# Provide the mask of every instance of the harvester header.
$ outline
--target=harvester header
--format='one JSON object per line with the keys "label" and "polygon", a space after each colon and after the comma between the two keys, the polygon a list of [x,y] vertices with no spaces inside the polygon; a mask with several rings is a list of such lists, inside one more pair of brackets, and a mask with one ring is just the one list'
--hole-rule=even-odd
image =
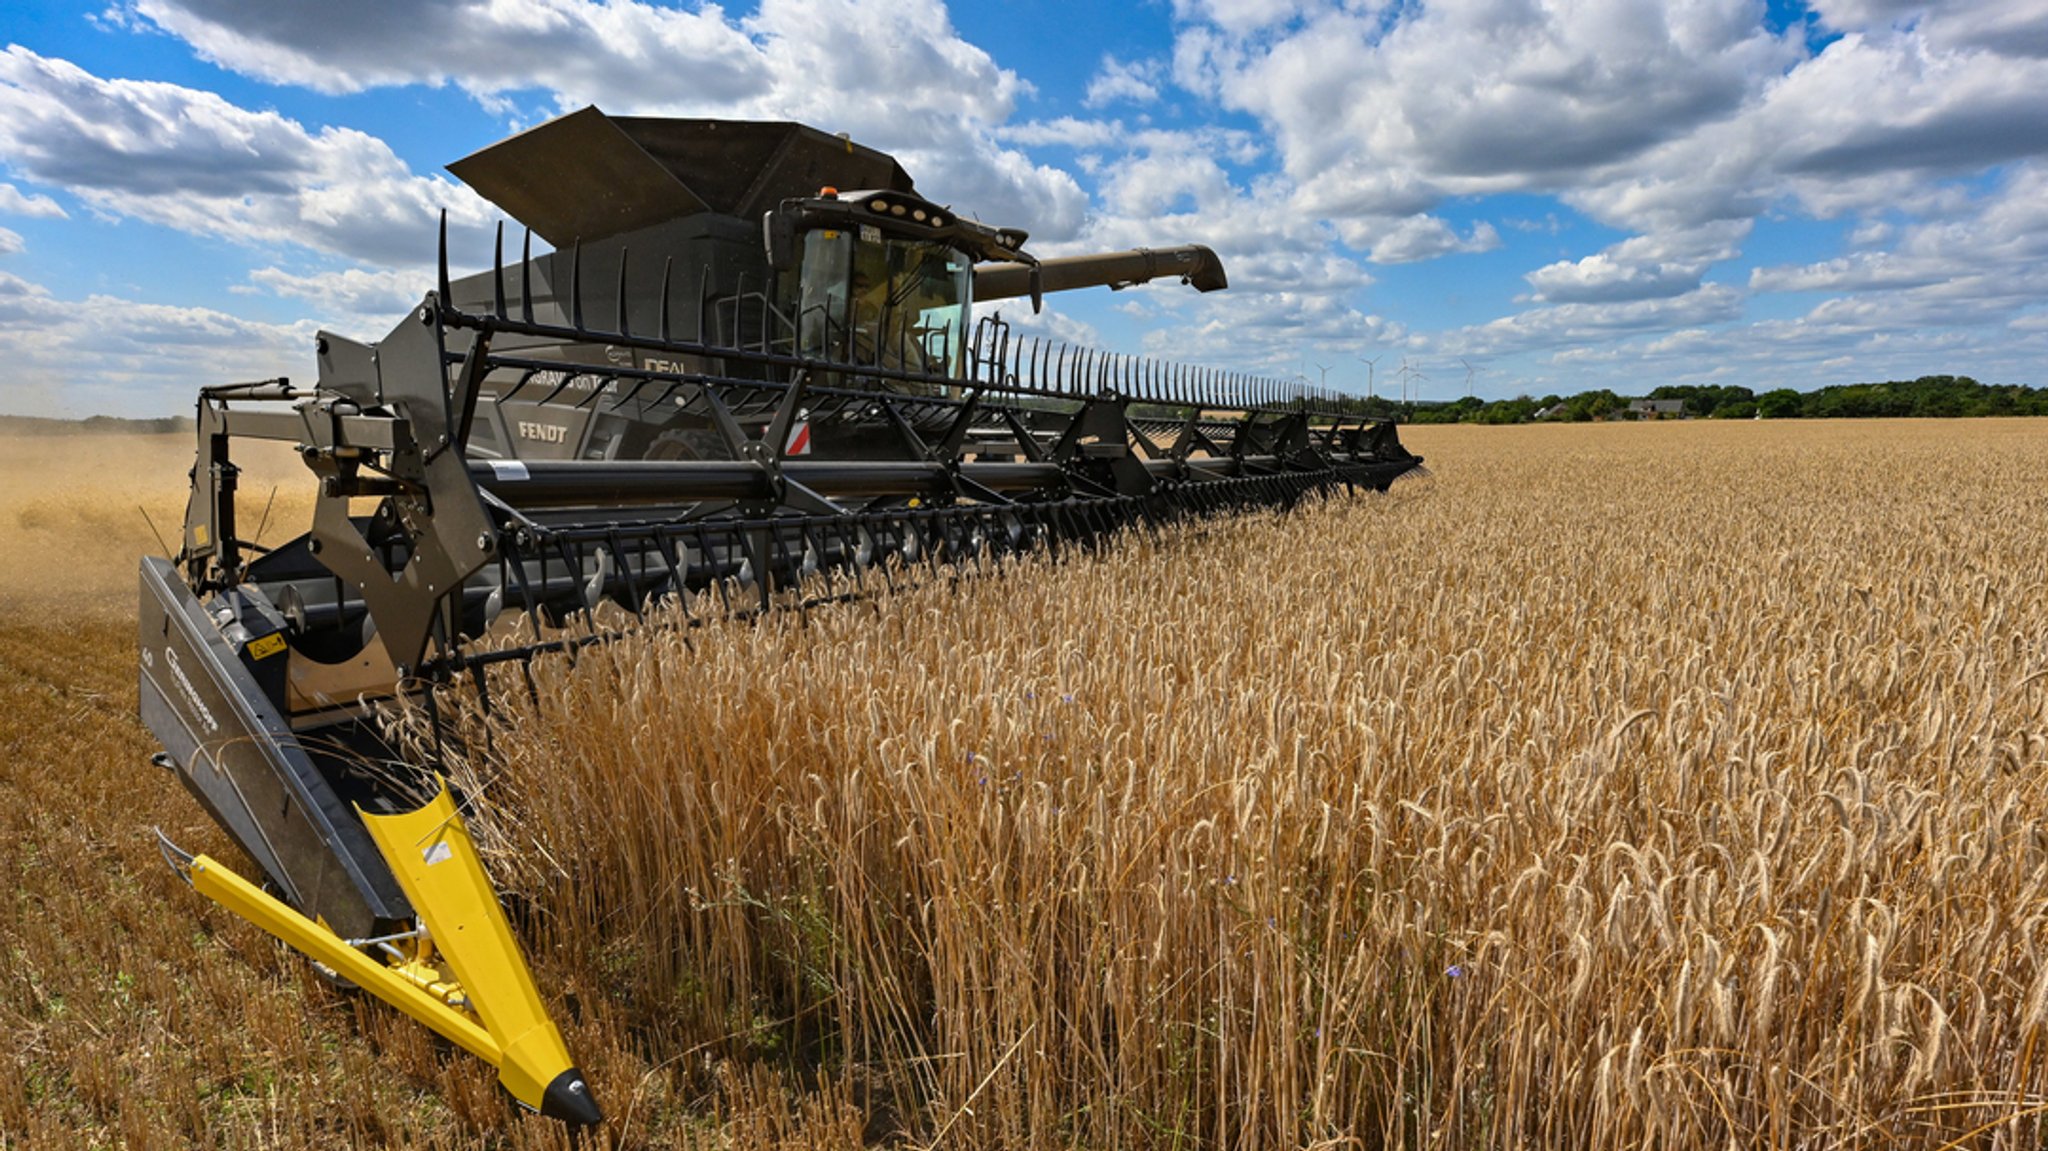
{"label": "harvester header", "polygon": [[[1220,261],[1199,246],[1036,261],[1020,229],[985,226],[919,196],[891,157],[799,125],[611,118],[588,108],[479,152],[452,168],[556,248],[507,258],[502,231],[488,271],[454,279],[444,233],[436,287],[374,345],[322,332],[311,386],[279,379],[206,388],[197,400],[198,449],[180,555],[141,564],[141,712],[179,778],[262,872],[266,887],[165,843],[166,856],[203,892],[494,1065],[519,1102],[571,1122],[596,1123],[600,1111],[546,1012],[434,758],[448,732],[399,747],[379,722],[385,704],[414,699],[434,717],[436,692],[467,683],[488,699],[487,669],[600,641],[610,627],[872,594],[919,570],[971,568],[1028,551],[1090,545],[1128,527],[1388,485],[1422,462],[1354,399],[1291,382],[1018,339],[998,315],[974,316],[974,300],[1177,277],[1203,291],[1224,286]],[[251,439],[292,443],[317,492],[309,531],[268,549],[242,534],[234,443]]]}

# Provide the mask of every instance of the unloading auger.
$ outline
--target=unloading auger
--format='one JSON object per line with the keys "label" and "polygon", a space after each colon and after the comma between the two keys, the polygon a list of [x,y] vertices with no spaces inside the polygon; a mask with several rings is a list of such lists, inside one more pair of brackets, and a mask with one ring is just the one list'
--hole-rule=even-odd
{"label": "unloading auger", "polygon": [[[1385,487],[1422,463],[1352,399],[1303,385],[1017,339],[1000,317],[971,318],[974,301],[1174,277],[1205,291],[1225,286],[1216,256],[1199,246],[1036,261],[1018,230],[986,227],[921,198],[890,157],[794,124],[615,119],[589,108],[498,144],[451,167],[531,229],[515,264],[498,248],[490,271],[451,283],[444,221],[437,288],[375,345],[320,333],[313,386],[278,379],[203,389],[197,405],[197,452],[180,553],[141,562],[140,711],[181,781],[259,868],[265,884],[164,842],[165,855],[198,890],[492,1064],[519,1103],[573,1123],[598,1123],[601,1113],[546,1009],[432,751],[405,754],[379,725],[380,706],[433,695],[466,679],[488,700],[487,668],[606,639],[605,620],[648,621],[665,604],[753,611],[866,593],[916,570],[975,566],[1021,552],[1086,544],[1129,526],[1241,508],[1284,506],[1312,493]],[[310,532],[270,549],[241,534],[233,444],[252,439],[291,443],[318,485]],[[535,231],[556,250],[531,255]]]}

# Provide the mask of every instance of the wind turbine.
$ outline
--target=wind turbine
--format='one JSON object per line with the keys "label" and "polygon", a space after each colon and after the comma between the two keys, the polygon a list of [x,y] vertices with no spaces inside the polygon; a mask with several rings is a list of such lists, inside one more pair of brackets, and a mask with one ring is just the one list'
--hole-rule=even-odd
{"label": "wind turbine", "polygon": [[1429,378],[1417,368],[1412,367],[1404,355],[1398,374],[1403,378],[1403,403],[1405,407],[1411,405],[1410,389],[1412,381],[1419,379],[1424,381]]}
{"label": "wind turbine", "polygon": [[1368,366],[1368,400],[1372,399],[1374,395],[1374,373],[1377,360],[1384,357],[1384,353],[1379,356],[1369,358],[1358,356],[1353,357]]}
{"label": "wind turbine", "polygon": [[1466,358],[1459,357],[1459,361],[1466,369],[1467,398],[1472,398],[1474,394],[1473,379],[1475,370]]}

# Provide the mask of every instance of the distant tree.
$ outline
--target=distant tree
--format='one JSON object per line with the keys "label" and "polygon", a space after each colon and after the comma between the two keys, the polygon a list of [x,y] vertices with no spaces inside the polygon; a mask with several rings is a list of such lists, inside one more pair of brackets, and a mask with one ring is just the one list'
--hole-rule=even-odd
{"label": "distant tree", "polygon": [[1600,389],[1578,394],[1565,401],[1565,419],[1576,422],[1606,419],[1626,406],[1626,401],[1610,390]]}
{"label": "distant tree", "polygon": [[1490,402],[1476,414],[1477,421],[1484,424],[1512,424],[1530,422],[1539,404],[1525,395],[1509,399]]}
{"label": "distant tree", "polygon": [[1797,418],[1802,415],[1802,396],[1796,391],[1787,387],[1766,392],[1756,398],[1757,413],[1766,419],[1778,419]]}
{"label": "distant tree", "polygon": [[[2022,385],[1986,385],[1966,376],[1938,375],[1909,380],[1833,385],[1804,393],[1784,387],[1758,395],[1743,385],[1660,385],[1649,392],[1650,400],[1683,400],[1690,415],[1715,418],[1793,418],[1942,417],[2011,415],[2048,416],[2048,390]],[[1561,398],[1553,393],[1537,400],[1524,396],[1488,402],[1469,397],[1443,404],[1411,405],[1403,409],[1379,399],[1370,403],[1371,415],[1400,417],[1414,423],[1520,423],[1532,421],[1539,410],[1551,410],[1554,418],[1583,422],[1610,418],[1626,409],[1628,399],[1604,388]]]}

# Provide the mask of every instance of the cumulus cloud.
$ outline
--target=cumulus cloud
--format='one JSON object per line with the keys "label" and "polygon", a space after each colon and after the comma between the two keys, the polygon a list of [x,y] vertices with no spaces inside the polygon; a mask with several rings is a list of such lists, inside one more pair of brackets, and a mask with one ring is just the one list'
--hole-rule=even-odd
{"label": "cumulus cloud", "polygon": [[[1328,222],[1346,244],[1380,262],[1442,255],[1484,245],[1491,230],[1458,240],[1436,213],[1447,200],[1506,192],[1551,193],[1598,222],[1632,234],[1600,252],[1557,259],[1527,271],[1530,311],[1441,335],[1441,342],[1533,347],[1577,339],[1613,344],[1621,331],[1691,330],[1740,320],[1742,291],[1708,281],[1715,264],[1738,258],[1757,220],[1774,210],[1811,218],[1855,217],[1862,245],[1882,243],[1897,213],[1937,222],[1977,212],[1969,178],[2048,153],[2048,9],[2026,0],[1949,5],[1878,0],[1818,0],[1813,19],[1836,37],[1812,51],[1801,26],[1773,33],[1752,0],[1702,0],[1681,5],[1580,4],[1562,0],[1447,0],[1420,6],[1181,2],[1175,80],[1193,92],[1212,84],[1228,106],[1254,114],[1273,134],[1298,210]],[[2010,314],[2014,272],[1972,277],[1972,255],[1902,242],[1898,251],[1854,253],[1808,266],[1758,270],[1751,291],[1891,292],[1884,309],[1898,316],[1963,317],[1978,299],[1980,324]],[[1842,322],[1882,310],[1863,298],[1816,319],[1839,337]]]}
{"label": "cumulus cloud", "polygon": [[204,58],[219,66],[271,82],[338,94],[400,84],[454,85],[486,99],[544,83],[557,90],[582,92],[587,100],[627,99],[650,103],[745,100],[769,92],[773,81],[758,47],[714,5],[691,11],[640,4],[552,3],[545,0],[366,0],[344,5],[279,5],[230,0],[137,0],[130,11],[189,44]]}
{"label": "cumulus cloud", "polygon": [[1160,61],[1120,61],[1112,56],[1105,56],[1095,76],[1089,81],[1084,98],[1084,105],[1094,108],[1117,102],[1146,103],[1156,101],[1160,95],[1158,83],[1164,69]]}
{"label": "cumulus cloud", "polygon": [[1874,248],[1804,265],[1761,266],[1751,273],[1750,288],[1757,292],[1825,292],[1839,295],[1815,306],[1807,318],[1812,322],[1874,329],[1881,326],[1956,324],[1993,325],[2007,321],[2048,294],[2048,168],[2031,163],[1947,218],[1926,220],[1898,229],[1890,248]]}
{"label": "cumulus cloud", "polygon": [[1929,3],[1924,0],[1813,0],[1810,6],[1824,27],[1845,33],[1917,30],[1932,44],[1945,48],[1971,47],[2011,56],[2048,56],[2048,10],[2025,0],[1981,0],[1971,3]]}
{"label": "cumulus cloud", "polygon": [[1528,273],[1526,279],[1536,289],[1534,300],[1551,303],[1584,302],[1588,303],[1667,298],[1682,295],[1699,287],[1699,269],[1673,264],[1631,264],[1617,260],[1608,253],[1598,253],[1576,261],[1559,261]]}
{"label": "cumulus cloud", "polygon": [[1537,308],[1482,324],[1444,333],[1435,343],[1441,350],[1454,354],[1502,355],[1608,341],[1617,336],[1701,326],[1734,320],[1740,316],[1743,294],[1728,285],[1710,283],[1678,296],[1609,303],[1567,303]]}
{"label": "cumulus cloud", "polygon": [[147,416],[187,413],[197,387],[233,380],[304,374],[311,361],[315,324],[282,325],[251,321],[210,308],[168,306],[103,295],[61,299],[40,285],[0,271],[0,355],[10,366],[0,383],[0,411],[68,417],[108,413]]}
{"label": "cumulus cloud", "polygon": [[0,183],[0,213],[36,218],[64,219],[69,217],[62,207],[47,196],[31,193],[24,193],[11,183]]}
{"label": "cumulus cloud", "polygon": [[1525,278],[1535,290],[1533,300],[1546,303],[1596,303],[1676,297],[1696,290],[1710,265],[1737,256],[1739,242],[1750,233],[1751,221],[1735,219],[1635,236],[1580,260],[1555,262],[1530,272]]}
{"label": "cumulus cloud", "polygon": [[1390,23],[1384,12],[1331,9],[1306,17],[1272,40],[1244,41],[1222,24],[1185,33],[1175,59],[1183,87],[1217,83],[1227,102],[1259,116],[1275,129],[1290,173],[1316,203],[1342,204],[1353,186],[1388,167],[1406,174],[1391,186],[1421,184],[1441,195],[1554,185],[1589,167],[1624,159],[1738,109],[1759,75],[1793,63],[1798,49],[1758,27],[1748,0],[1709,0],[1681,6],[1577,4],[1553,0],[1456,0],[1415,9]]}
{"label": "cumulus cloud", "polygon": [[715,4],[690,11],[631,0],[437,0],[419,4],[381,0],[368,15],[358,6],[305,10],[238,0],[138,0],[133,11],[225,68],[270,81],[343,92],[403,84],[454,85],[494,110],[522,93],[545,92],[562,112],[593,103],[617,115],[664,115],[799,120],[895,154],[926,194],[990,220],[1021,224],[1046,237],[1071,236],[1081,224],[1088,198],[1072,176],[998,143],[994,130],[1009,120],[1028,85],[957,33],[941,0],[765,0],[753,15],[736,20]]}
{"label": "cumulus cloud", "polygon": [[1230,282],[1230,291],[1200,296],[1179,285],[1154,285],[1132,292],[1143,304],[1133,317],[1148,325],[1139,338],[1148,353],[1171,358],[1280,370],[1309,345],[1394,342],[1406,336],[1402,325],[1359,308],[1355,296],[1375,281],[1365,267],[1338,251],[1332,227],[1293,208],[1285,180],[1236,183],[1219,160],[1257,146],[1234,132],[1152,130],[1130,137],[1131,152],[1104,169],[1095,212],[1080,238],[1056,250],[1100,250],[1197,242],[1212,247],[1223,260]]}
{"label": "cumulus cloud", "polygon": [[[1231,272],[1232,292],[1208,298],[1165,285],[1130,293],[1125,317],[1154,350],[1276,366],[1319,344],[1522,357],[1555,365],[1647,365],[1688,379],[1723,370],[1831,372],[1920,357],[2042,347],[2044,196],[2036,166],[2048,151],[2048,15],[2038,0],[1815,0],[1781,32],[1758,0],[1427,0],[1173,0],[1172,60],[1103,56],[1078,101],[1095,109],[1157,102],[1169,80],[1190,96],[1163,130],[1102,114],[1031,119],[1031,84],[958,34],[940,0],[765,0],[747,13],[628,0],[468,0],[287,12],[241,0],[133,0],[100,26],[169,32],[218,65],[269,82],[338,93],[409,84],[449,87],[508,119],[595,103],[616,114],[797,118],[896,153],[926,193],[992,221],[1030,228],[1042,254],[1192,241],[1216,247]],[[17,48],[0,59],[0,157],[16,177],[92,209],[268,247],[290,244],[387,268],[429,258],[432,209],[449,202],[462,228],[487,218],[456,184],[410,171],[381,141],[346,128],[304,124],[172,85],[106,80]],[[1370,267],[1397,281],[1403,264],[1503,248],[1502,229],[1526,258],[1512,315],[1433,332],[1379,314]],[[293,249],[248,276],[247,289],[373,317],[417,294],[411,278],[329,265]],[[1781,263],[1727,268],[1768,220],[1839,220],[1840,246]],[[1794,318],[1744,319],[1751,295],[1825,294]],[[0,213],[61,218],[57,201],[0,184]],[[1078,175],[1036,160],[1039,148],[1074,149]],[[1249,115],[1256,131],[1194,125],[1226,113]],[[1490,221],[1488,196],[1514,194]]]}
{"label": "cumulus cloud", "polygon": [[1048,121],[1031,121],[997,128],[996,135],[1001,141],[1027,147],[1052,145],[1083,149],[1102,149],[1120,145],[1128,137],[1122,121],[1081,120],[1067,115]]}
{"label": "cumulus cloud", "polygon": [[1476,222],[1462,238],[1447,221],[1423,212],[1405,217],[1392,219],[1372,217],[1346,219],[1338,222],[1337,230],[1349,246],[1367,250],[1372,261],[1385,264],[1410,263],[1458,253],[1488,252],[1500,246],[1498,231],[1487,221]]}
{"label": "cumulus cloud", "polygon": [[2048,147],[2048,108],[2038,96],[2048,82],[2048,61],[2008,61],[1996,65],[1978,50],[1937,51],[1918,38],[1901,36],[1872,39],[1853,34],[1835,42],[1775,86],[1757,113],[1755,127],[1771,131],[1768,139],[1780,169],[1792,175],[1822,174],[1831,179],[1889,171],[1964,170],[2041,152]]}
{"label": "cumulus cloud", "polygon": [[1800,266],[1759,267],[1751,271],[1750,288],[1756,292],[1855,291],[1917,287],[1940,282],[1949,277],[1953,269],[1948,261],[1920,262],[1902,259],[1891,253],[1860,253]]}
{"label": "cumulus cloud", "polygon": [[432,258],[437,211],[449,208],[457,224],[480,228],[489,213],[483,201],[450,179],[415,176],[385,143],[358,131],[338,128],[311,130],[275,112],[249,112],[214,94],[167,83],[101,79],[66,61],[50,59],[15,45],[0,54],[0,158],[37,182],[64,187],[97,210],[250,244],[290,244],[381,263],[417,264]]}
{"label": "cumulus cloud", "polygon": [[262,292],[279,298],[303,300],[314,303],[325,327],[364,338],[379,338],[421,298],[428,286],[415,271],[352,268],[299,272],[268,266],[249,272],[249,287],[235,289],[242,292]]}

